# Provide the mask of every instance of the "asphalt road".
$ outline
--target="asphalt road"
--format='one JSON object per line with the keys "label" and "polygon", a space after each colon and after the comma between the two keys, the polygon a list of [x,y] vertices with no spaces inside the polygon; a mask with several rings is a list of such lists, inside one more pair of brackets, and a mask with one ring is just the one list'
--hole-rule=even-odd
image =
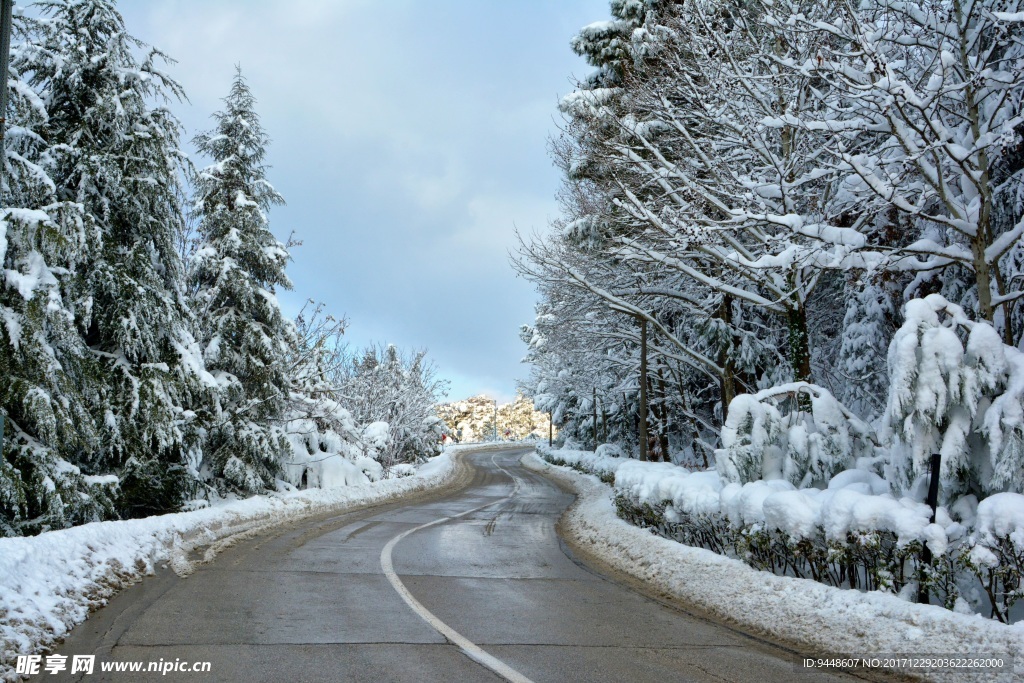
{"label": "asphalt road", "polygon": [[[505,451],[467,455],[474,468],[471,485],[457,492],[310,520],[234,546],[184,579],[166,569],[123,592],[76,629],[56,652],[67,655],[97,655],[92,675],[42,674],[36,680],[127,681],[414,681],[418,683],[504,680],[527,681],[655,681],[662,683],[689,681],[814,681],[847,680],[799,670],[795,654],[646,597],[592,571],[572,557],[555,533],[556,522],[573,497],[519,464],[522,452]],[[208,673],[101,673],[101,662],[210,662]]]}

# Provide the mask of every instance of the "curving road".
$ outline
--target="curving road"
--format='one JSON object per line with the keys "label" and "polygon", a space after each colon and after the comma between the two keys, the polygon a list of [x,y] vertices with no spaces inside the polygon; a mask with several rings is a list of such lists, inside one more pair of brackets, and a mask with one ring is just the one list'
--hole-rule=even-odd
{"label": "curving road", "polygon": [[[38,681],[414,681],[418,683],[473,681],[758,681],[840,681],[795,668],[796,655],[712,622],[663,605],[587,569],[571,557],[555,533],[557,519],[574,498],[518,463],[523,452],[502,451],[466,455],[473,467],[472,483],[458,491],[308,521],[235,546],[184,580],[165,570],[118,595],[71,634],[58,653],[67,655],[96,654],[96,669],[92,675],[40,675]],[[210,673],[101,673],[101,662],[210,662]]]}

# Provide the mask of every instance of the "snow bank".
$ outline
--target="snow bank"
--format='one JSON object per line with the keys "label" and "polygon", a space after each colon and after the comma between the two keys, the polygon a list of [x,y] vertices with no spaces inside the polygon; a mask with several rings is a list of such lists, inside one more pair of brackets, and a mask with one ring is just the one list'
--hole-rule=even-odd
{"label": "snow bank", "polygon": [[41,652],[62,637],[120,589],[153,572],[157,564],[167,564],[182,575],[191,571],[194,565],[188,558],[193,549],[205,548],[204,561],[210,561],[218,552],[241,538],[313,515],[382,503],[396,498],[453,482],[463,467],[453,455],[476,450],[468,446],[454,447],[419,467],[414,475],[349,486],[288,492],[234,501],[220,506],[135,520],[93,523],[30,537],[0,538],[0,680],[15,681],[14,666],[16,656]]}
{"label": "snow bank", "polygon": [[[846,470],[834,476],[825,490],[813,488],[798,489],[786,480],[753,481],[744,484],[724,483],[716,471],[694,472],[670,463],[642,462],[634,459],[602,456],[586,451],[549,450],[542,447],[545,458],[556,464],[567,465],[579,471],[597,476],[636,504],[656,506],[667,503],[666,512],[671,522],[683,515],[721,515],[735,526],[765,524],[786,534],[793,539],[808,538],[821,526],[829,539],[844,540],[849,532],[870,531],[891,531],[904,543],[934,539],[937,531],[956,538],[962,535],[964,528],[940,508],[938,518],[940,529],[930,528],[930,507],[908,498],[895,499],[890,493],[888,485],[881,477],[867,470]],[[1014,494],[1003,494],[1006,499],[996,512],[994,503],[988,506],[1001,520],[1015,510],[1024,530],[1024,497]]]}
{"label": "snow bank", "polygon": [[[1013,656],[1018,673],[1024,665],[1024,625],[1007,626],[979,616],[959,614],[937,606],[908,603],[891,594],[840,589],[807,580],[775,575],[750,568],[741,561],[658,537],[617,517],[610,488],[594,477],[551,466],[532,453],[523,460],[525,466],[564,482],[576,491],[579,498],[563,519],[563,529],[580,546],[618,570],[648,583],[655,589],[693,605],[717,617],[778,640],[799,645],[800,649],[813,654],[876,655],[880,653],[915,655],[927,653],[952,655],[977,654]],[[953,675],[933,675],[932,680],[963,680]],[[1006,673],[987,679],[981,676],[970,680],[1008,680]],[[766,497],[789,495],[795,492],[778,492]]]}
{"label": "snow bank", "polygon": [[593,474],[610,482],[614,479],[615,474],[619,467],[630,460],[626,458],[614,455],[607,455],[608,451],[600,451],[596,453],[587,451],[565,450],[555,450],[541,445],[539,449],[544,451],[547,457],[553,460],[556,464],[568,466],[586,473]]}

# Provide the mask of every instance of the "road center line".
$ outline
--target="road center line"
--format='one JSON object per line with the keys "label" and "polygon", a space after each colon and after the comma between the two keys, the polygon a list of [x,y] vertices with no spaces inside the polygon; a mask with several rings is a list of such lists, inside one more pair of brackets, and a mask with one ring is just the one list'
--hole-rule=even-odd
{"label": "road center line", "polygon": [[512,493],[504,498],[466,511],[459,514],[441,518],[406,531],[392,538],[382,549],[380,560],[382,569],[388,580],[408,606],[451,643],[457,646],[469,657],[512,683],[533,683],[530,679],[488,653],[442,621],[413,597],[394,570],[392,558],[392,550],[401,540],[418,531],[452,520],[460,518],[483,509],[509,501],[517,495],[520,489],[520,480],[496,463],[496,453],[492,458],[492,464],[513,479],[514,485]]}

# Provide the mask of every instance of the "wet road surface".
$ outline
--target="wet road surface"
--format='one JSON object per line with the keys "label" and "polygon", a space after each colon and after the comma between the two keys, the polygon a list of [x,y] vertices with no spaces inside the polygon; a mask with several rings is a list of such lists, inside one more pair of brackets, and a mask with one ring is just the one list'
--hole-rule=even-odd
{"label": "wet road surface", "polygon": [[[557,520],[574,499],[548,480],[518,464],[523,452],[504,451],[464,454],[474,469],[471,484],[459,492],[313,519],[237,545],[183,579],[166,569],[123,592],[76,629],[56,652],[67,655],[97,655],[92,675],[40,675],[39,681],[414,681],[418,683],[473,681],[655,681],[662,683],[692,681],[814,681],[849,680],[796,669],[797,655],[730,629],[661,604],[591,571],[569,556],[554,531]],[[162,662],[210,662],[209,673],[102,673],[102,662]]]}

